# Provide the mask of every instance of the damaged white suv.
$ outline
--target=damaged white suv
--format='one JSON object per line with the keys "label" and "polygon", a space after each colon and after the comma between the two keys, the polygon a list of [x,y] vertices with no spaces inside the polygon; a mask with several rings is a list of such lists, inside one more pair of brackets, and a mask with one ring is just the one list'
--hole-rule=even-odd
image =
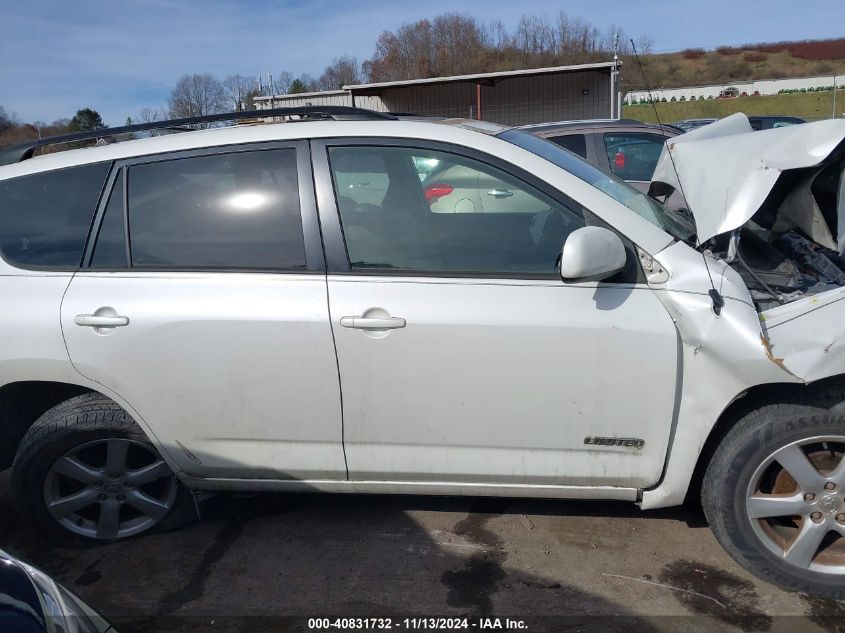
{"label": "damaged white suv", "polygon": [[192,510],[190,490],[263,490],[518,496],[628,500],[648,509],[675,505],[700,491],[707,518],[720,542],[740,564],[783,587],[845,598],[845,209],[845,121],[830,121],[753,133],[742,114],[671,140],[651,189],[657,197],[682,188],[694,222],[552,144],[521,131],[470,121],[424,122],[357,110],[323,108],[301,113],[307,120],[180,133],[28,158],[34,147],[11,148],[0,159],[0,293],[5,298],[0,327],[0,469],[10,465],[19,510],[44,528],[76,538],[116,540],[161,527]]}

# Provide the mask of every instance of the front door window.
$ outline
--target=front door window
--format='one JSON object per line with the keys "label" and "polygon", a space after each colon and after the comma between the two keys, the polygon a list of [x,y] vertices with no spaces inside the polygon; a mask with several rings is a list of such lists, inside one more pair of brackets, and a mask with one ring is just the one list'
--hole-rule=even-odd
{"label": "front door window", "polygon": [[330,148],[330,162],[351,268],[355,270],[404,270],[425,273],[478,273],[511,276],[522,273],[554,275],[564,239],[574,230],[584,225],[583,210],[574,203],[567,207],[511,175],[480,161],[441,151],[388,147],[343,147]]}

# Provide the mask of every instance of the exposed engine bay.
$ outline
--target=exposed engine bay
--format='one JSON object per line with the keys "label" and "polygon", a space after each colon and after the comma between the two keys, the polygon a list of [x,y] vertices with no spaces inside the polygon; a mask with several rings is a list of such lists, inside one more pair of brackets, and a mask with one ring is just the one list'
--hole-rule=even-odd
{"label": "exposed engine bay", "polygon": [[730,264],[743,278],[759,311],[839,287],[845,286],[845,260],[837,234],[840,216],[845,206],[845,153],[841,152],[821,166],[784,172],[760,209],[741,227],[727,234],[714,237],[706,246],[712,254]]}
{"label": "exposed engine bay", "polygon": [[690,216],[696,228],[695,246],[703,252],[728,264],[739,273],[749,290],[758,312],[845,285],[845,129],[837,120],[753,133],[744,114],[735,114],[709,126],[676,137],[664,147],[649,192],[655,199],[680,190],[688,203]]}
{"label": "exposed engine bay", "polygon": [[726,262],[741,275],[759,312],[845,286],[845,120],[828,120],[754,132],[744,114],[737,113],[716,122],[670,139],[663,147],[648,193],[657,198],[681,191],[695,225],[696,237],[689,243],[702,252]]}
{"label": "exposed engine bay", "polygon": [[830,290],[845,285],[845,259],[835,251],[819,246],[796,231],[780,233],[765,229],[751,221],[739,230],[737,238],[732,238],[734,245],[725,252],[713,254],[724,259],[740,274],[750,291],[757,309],[761,311],[798,299]]}

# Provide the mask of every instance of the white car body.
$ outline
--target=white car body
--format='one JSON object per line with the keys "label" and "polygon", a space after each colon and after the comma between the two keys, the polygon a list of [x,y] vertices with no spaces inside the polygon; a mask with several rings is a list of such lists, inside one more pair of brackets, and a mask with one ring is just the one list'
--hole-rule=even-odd
{"label": "white car body", "polygon": [[[107,395],[132,414],[182,481],[197,489],[303,490],[620,499],[652,509],[682,503],[705,441],[725,410],[749,389],[768,384],[799,383],[845,373],[844,288],[794,301],[759,315],[744,280],[728,264],[679,241],[600,190],[533,153],[497,137],[459,126],[415,121],[316,121],[226,128],[158,137],[42,156],[0,168],[0,180],[71,166],[211,147],[282,141],[311,141],[311,159],[316,171],[324,142],[358,138],[447,143],[495,157],[533,175],[585,207],[636,245],[647,279],[631,284],[467,277],[219,272],[60,271],[26,270],[0,260],[0,294],[7,299],[0,321],[0,386],[27,380],[76,384]],[[338,228],[336,204],[324,186],[314,191],[310,174],[299,173],[303,214],[317,207],[323,232]],[[342,317],[365,314],[406,319],[406,328],[375,334],[342,326]],[[115,314],[128,316],[129,326],[102,332],[75,324],[78,315]],[[640,445],[590,444],[586,438],[635,438]],[[710,278],[726,304],[717,317],[713,309]],[[753,134],[805,134],[814,124]]]}

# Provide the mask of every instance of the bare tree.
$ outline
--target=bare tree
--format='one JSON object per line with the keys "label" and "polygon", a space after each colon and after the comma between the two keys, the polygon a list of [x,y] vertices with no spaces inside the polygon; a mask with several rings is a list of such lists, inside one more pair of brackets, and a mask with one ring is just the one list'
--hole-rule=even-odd
{"label": "bare tree", "polygon": [[420,77],[432,77],[476,71],[485,67],[491,50],[485,29],[472,17],[448,12],[431,20],[422,20],[409,24],[403,24],[396,32],[386,31],[379,36],[373,57],[362,64],[364,71],[370,81],[381,81]]}
{"label": "bare tree", "polygon": [[435,67],[437,74],[443,75],[452,74],[465,74],[474,72],[476,68],[483,67],[489,44],[486,40],[486,33],[474,17],[453,13],[436,16],[432,22],[432,37],[435,53]]}
{"label": "bare tree", "polygon": [[294,79],[294,75],[288,70],[285,70],[278,73],[278,74],[274,79],[274,84],[277,94],[287,94]]}
{"label": "bare tree", "polygon": [[319,90],[315,79],[308,73],[304,73],[299,77],[299,81],[305,86],[307,92],[311,92]]}
{"label": "bare tree", "polygon": [[653,38],[647,35],[641,35],[634,39],[636,46],[638,54],[645,55],[649,55],[653,53],[654,42]]}
{"label": "bare tree", "polygon": [[344,56],[339,58],[335,58],[330,65],[326,67],[320,78],[316,81],[317,87],[321,90],[337,90],[346,85],[351,85],[361,83],[361,74],[360,67],[356,59],[348,56]]}
{"label": "bare tree", "polygon": [[369,81],[384,81],[552,65],[574,64],[607,60],[612,56],[617,34],[620,54],[626,54],[629,49],[623,30],[612,24],[605,32],[580,17],[571,17],[562,10],[553,21],[542,15],[524,15],[511,34],[500,21],[484,26],[471,16],[454,13],[442,14],[432,19],[403,24],[395,31],[385,31],[378,37],[373,55],[361,65]]}
{"label": "bare tree", "polygon": [[145,123],[147,124],[162,120],[164,118],[164,114],[161,110],[148,107],[145,107],[140,110],[136,120],[140,123]]}
{"label": "bare tree", "polygon": [[183,118],[209,115],[223,112],[227,110],[227,100],[226,93],[221,82],[209,74],[191,74],[182,76],[172,90],[168,103],[169,114],[173,118]]}
{"label": "bare tree", "polygon": [[501,20],[497,20],[492,22],[491,22],[487,28],[487,34],[485,38],[494,49],[501,50],[508,48],[511,43],[505,26]]}
{"label": "bare tree", "polygon": [[[147,107],[143,107],[135,118],[136,123],[141,124],[149,124],[163,120],[167,118],[166,112],[161,109]],[[148,130],[145,134],[152,136],[157,136],[164,133],[162,130]]]}
{"label": "bare tree", "polygon": [[12,117],[8,115],[4,107],[0,105],[0,132],[2,132],[13,127],[15,124]]}
{"label": "bare tree", "polygon": [[258,94],[258,85],[254,78],[237,74],[228,76],[223,80],[222,85],[225,94],[228,101],[228,108],[234,111],[251,110],[255,109],[253,101],[253,97]]}
{"label": "bare tree", "polygon": [[514,46],[521,56],[525,63],[534,63],[540,65],[545,65],[554,61],[558,52],[561,39],[560,29],[556,29],[545,16],[524,15],[518,24],[514,38]]}

